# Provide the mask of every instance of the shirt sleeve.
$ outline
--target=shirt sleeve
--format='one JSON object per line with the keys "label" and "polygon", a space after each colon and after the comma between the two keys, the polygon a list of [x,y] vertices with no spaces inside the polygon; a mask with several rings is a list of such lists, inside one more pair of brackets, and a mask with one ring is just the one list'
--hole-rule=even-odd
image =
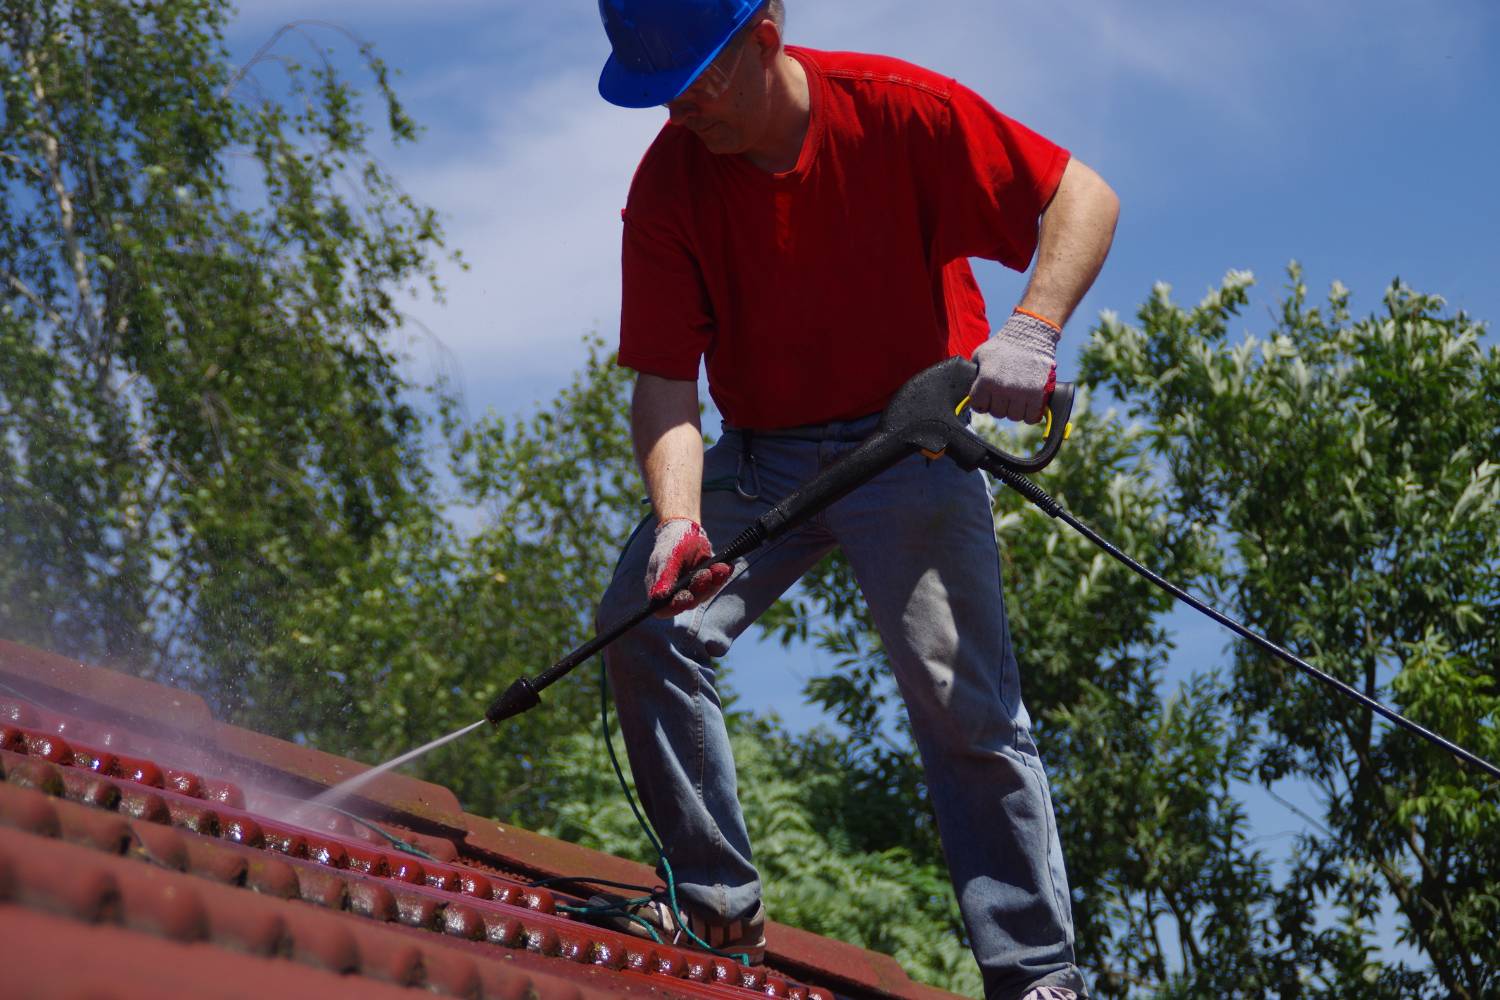
{"label": "shirt sleeve", "polygon": [[665,221],[631,205],[621,214],[624,221],[622,255],[622,300],[619,363],[636,371],[677,380],[696,380],[701,360],[714,329],[714,320],[700,269],[685,240]]}
{"label": "shirt sleeve", "polygon": [[975,92],[955,82],[949,102],[946,126],[938,137],[939,198],[937,251],[943,261],[969,256],[991,259],[1020,272],[1026,270],[1037,248],[1039,218],[1053,196],[1069,159],[1068,151],[999,112]]}

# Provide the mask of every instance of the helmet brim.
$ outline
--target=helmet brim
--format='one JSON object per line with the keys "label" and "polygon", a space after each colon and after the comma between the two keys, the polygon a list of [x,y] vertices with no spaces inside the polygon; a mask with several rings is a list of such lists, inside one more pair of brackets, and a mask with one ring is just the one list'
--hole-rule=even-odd
{"label": "helmet brim", "polygon": [[600,95],[608,102],[620,107],[635,109],[644,109],[663,105],[679,96],[709,63],[696,67],[690,66],[682,69],[649,73],[637,73],[629,70],[611,53],[601,71],[598,87]]}
{"label": "helmet brim", "polygon": [[726,37],[695,65],[689,64],[683,68],[643,73],[632,71],[613,53],[608,57],[600,75],[598,87],[600,95],[610,103],[624,108],[643,109],[664,105],[679,96],[719,55],[754,13],[757,8],[753,6],[737,22]]}

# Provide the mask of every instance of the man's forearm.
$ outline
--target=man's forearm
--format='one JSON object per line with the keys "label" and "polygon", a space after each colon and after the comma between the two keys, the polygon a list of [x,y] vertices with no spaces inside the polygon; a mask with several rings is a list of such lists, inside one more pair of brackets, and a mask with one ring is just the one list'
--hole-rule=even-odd
{"label": "man's forearm", "polygon": [[632,402],[632,437],[636,457],[652,504],[660,522],[677,516],[701,522],[701,502],[703,447],[696,382],[673,380],[642,373],[638,375]]}
{"label": "man's forearm", "polygon": [[1041,219],[1037,261],[1019,308],[1042,317],[1060,327],[1064,325],[1099,273],[1111,245],[1119,210],[1118,198],[1106,182],[1094,171],[1075,159],[1069,162],[1052,200]]}

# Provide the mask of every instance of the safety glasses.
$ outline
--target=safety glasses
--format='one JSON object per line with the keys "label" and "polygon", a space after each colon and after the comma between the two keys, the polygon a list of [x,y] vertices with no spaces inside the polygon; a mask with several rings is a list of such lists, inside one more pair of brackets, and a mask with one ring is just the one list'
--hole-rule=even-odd
{"label": "safety glasses", "polygon": [[733,53],[723,52],[705,68],[683,92],[662,107],[669,107],[673,103],[684,101],[696,102],[701,101],[712,102],[721,97],[729,90],[748,43],[742,39],[733,44]]}

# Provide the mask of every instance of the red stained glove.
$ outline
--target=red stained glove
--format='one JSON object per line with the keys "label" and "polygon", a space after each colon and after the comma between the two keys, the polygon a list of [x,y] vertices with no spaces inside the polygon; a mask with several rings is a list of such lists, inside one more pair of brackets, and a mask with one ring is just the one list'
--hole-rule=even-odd
{"label": "red stained glove", "polygon": [[977,412],[1029,423],[1039,423],[1055,381],[1056,344],[1061,331],[1040,317],[1017,310],[995,334],[974,352],[973,359],[979,366],[979,372],[969,392],[972,408]]}
{"label": "red stained glove", "polygon": [[655,531],[655,544],[648,562],[646,584],[649,599],[654,601],[669,594],[678,580],[687,570],[698,567],[692,575],[688,588],[677,591],[659,615],[668,616],[693,608],[719,590],[732,575],[732,566],[722,562],[702,565],[712,554],[712,545],[699,523],[687,518],[671,518],[658,525]]}

